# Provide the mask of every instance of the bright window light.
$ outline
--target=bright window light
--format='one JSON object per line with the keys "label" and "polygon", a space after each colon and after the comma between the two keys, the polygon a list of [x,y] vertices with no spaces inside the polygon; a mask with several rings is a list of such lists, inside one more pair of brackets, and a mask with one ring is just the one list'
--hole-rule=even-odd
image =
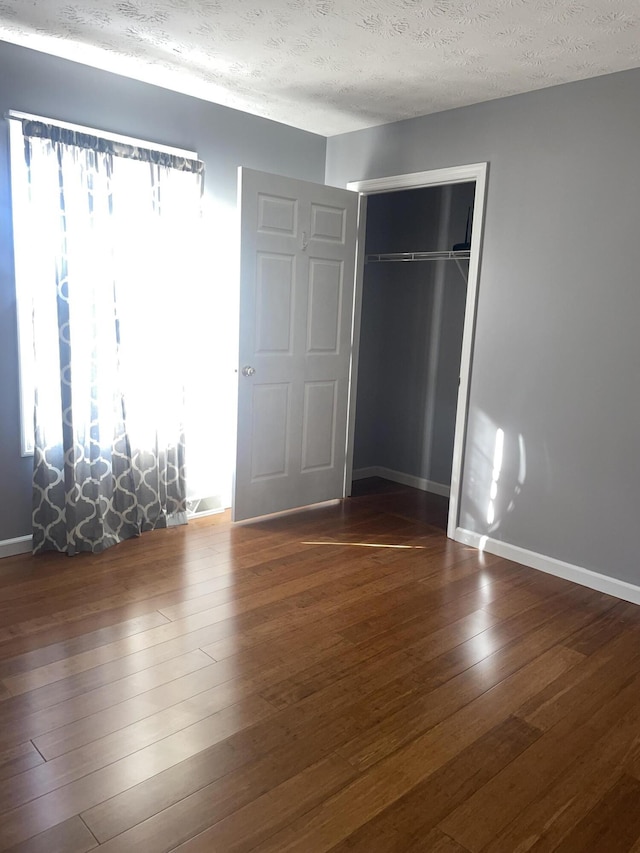
{"label": "bright window light", "polygon": [[34,228],[34,223],[29,223],[26,212],[28,208],[28,176],[24,153],[24,142],[21,123],[17,121],[9,121],[11,181],[15,264],[16,295],[18,330],[19,380],[20,408],[21,452],[23,456],[32,455],[34,450],[34,434],[33,422],[34,400],[34,364],[33,349],[34,345],[31,312],[33,282],[31,273],[27,272],[28,267],[27,262],[33,250],[34,241],[41,237]]}

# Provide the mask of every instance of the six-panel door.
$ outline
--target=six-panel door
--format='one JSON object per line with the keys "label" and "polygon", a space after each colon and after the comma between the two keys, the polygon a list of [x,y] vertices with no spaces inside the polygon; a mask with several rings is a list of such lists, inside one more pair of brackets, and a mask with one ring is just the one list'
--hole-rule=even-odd
{"label": "six-panel door", "polygon": [[233,520],[241,520],[343,497],[352,323],[357,205],[357,193],[244,169],[240,169],[241,241],[240,330],[237,456]]}

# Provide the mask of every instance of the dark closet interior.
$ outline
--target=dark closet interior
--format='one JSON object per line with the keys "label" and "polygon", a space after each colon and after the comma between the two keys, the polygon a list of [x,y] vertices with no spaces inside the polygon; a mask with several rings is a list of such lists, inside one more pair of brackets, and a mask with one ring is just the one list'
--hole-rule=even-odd
{"label": "dark closet interior", "polygon": [[[389,482],[401,483],[439,496],[446,502],[450,487],[459,376],[469,265],[469,248],[473,215],[475,183],[465,183],[373,194],[367,197],[367,222],[354,449],[354,481],[374,476],[388,481],[379,487],[389,490]],[[356,493],[372,486],[353,486]]]}

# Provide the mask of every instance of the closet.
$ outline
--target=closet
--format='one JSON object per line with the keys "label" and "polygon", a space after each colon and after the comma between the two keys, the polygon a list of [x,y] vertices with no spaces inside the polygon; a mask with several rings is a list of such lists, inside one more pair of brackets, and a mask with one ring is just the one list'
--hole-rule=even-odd
{"label": "closet", "polygon": [[367,199],[367,219],[354,448],[353,480],[378,476],[448,497],[450,487],[460,363],[467,288],[475,182],[371,194]]}

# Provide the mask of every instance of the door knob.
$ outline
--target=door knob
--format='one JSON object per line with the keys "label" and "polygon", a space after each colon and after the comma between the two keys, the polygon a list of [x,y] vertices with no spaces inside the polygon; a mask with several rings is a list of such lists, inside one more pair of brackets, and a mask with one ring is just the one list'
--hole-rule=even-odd
{"label": "door knob", "polygon": [[255,368],[251,366],[244,366],[241,371],[243,376],[248,377],[249,377],[255,374]]}

